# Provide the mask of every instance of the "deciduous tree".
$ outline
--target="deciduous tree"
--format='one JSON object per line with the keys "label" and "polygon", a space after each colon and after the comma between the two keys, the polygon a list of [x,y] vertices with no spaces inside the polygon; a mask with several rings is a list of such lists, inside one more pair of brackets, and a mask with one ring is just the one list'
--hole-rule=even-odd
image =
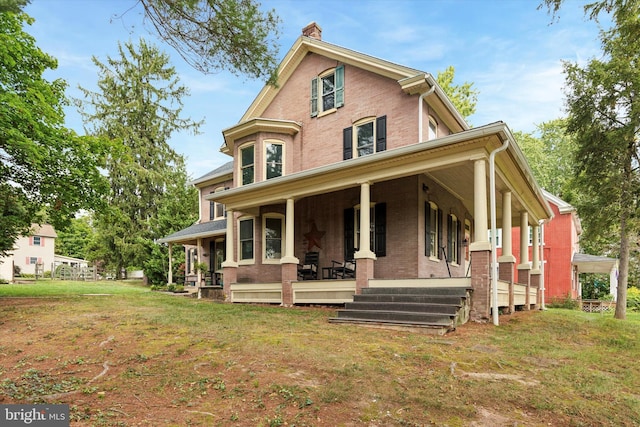
{"label": "deciduous tree", "polygon": [[453,66],[449,66],[443,71],[438,72],[436,79],[439,84],[450,99],[460,114],[465,118],[467,118],[475,113],[477,100],[478,91],[473,88],[473,83],[465,82],[461,84],[457,85],[453,82],[455,74],[455,70]]}
{"label": "deciduous tree", "polygon": [[[94,138],[77,136],[74,132],[65,128],[63,108],[68,102],[64,94],[66,83],[62,80],[47,81],[43,76],[45,71],[57,68],[57,61],[37,47],[35,39],[24,30],[24,25],[30,25],[33,20],[26,13],[0,12],[0,231],[0,256],[12,249],[16,238],[27,232],[33,222],[41,222],[45,217],[58,229],[64,228],[77,210],[94,208],[100,205],[101,199],[107,188],[107,183],[97,167],[104,165],[106,150],[104,141]],[[13,2],[19,8],[25,2]],[[10,3],[4,2],[0,10]]]}

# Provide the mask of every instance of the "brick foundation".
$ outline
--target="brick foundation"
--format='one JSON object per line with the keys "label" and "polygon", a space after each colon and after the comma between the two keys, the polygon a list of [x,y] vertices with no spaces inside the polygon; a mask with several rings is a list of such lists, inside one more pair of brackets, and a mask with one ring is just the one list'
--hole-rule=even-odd
{"label": "brick foundation", "polygon": [[478,322],[484,322],[490,319],[491,315],[490,294],[491,289],[490,270],[490,251],[473,251],[471,258],[471,282],[473,290],[470,316],[471,320]]}

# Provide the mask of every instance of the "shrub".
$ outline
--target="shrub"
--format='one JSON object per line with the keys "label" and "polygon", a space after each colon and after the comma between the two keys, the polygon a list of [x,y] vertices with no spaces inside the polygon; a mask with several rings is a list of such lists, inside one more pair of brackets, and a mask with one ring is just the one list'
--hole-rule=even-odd
{"label": "shrub", "polygon": [[636,287],[629,287],[627,290],[627,308],[633,311],[640,311],[640,289]]}
{"label": "shrub", "polygon": [[574,310],[579,308],[579,304],[578,301],[573,299],[568,296],[562,298],[558,297],[553,297],[546,307],[552,308],[556,308],[569,309]]}

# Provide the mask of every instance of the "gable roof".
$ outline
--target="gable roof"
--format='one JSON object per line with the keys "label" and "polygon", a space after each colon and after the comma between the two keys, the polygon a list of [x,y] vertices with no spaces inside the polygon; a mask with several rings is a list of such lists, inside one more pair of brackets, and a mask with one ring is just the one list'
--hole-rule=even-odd
{"label": "gable roof", "polygon": [[[252,119],[259,118],[277,95],[280,89],[290,78],[307,54],[312,53],[336,60],[341,63],[354,66],[397,81],[403,91],[410,95],[422,94],[432,90],[436,100],[434,107],[438,112],[445,110],[453,116],[454,120],[448,120],[445,113],[441,115],[450,129],[454,132],[466,130],[470,128],[463,116],[457,111],[450,100],[431,74],[365,54],[320,40],[313,37],[302,35],[294,43],[279,65],[277,86],[265,85],[243,115],[238,123],[242,123]],[[222,147],[222,152],[230,152],[225,142]]]}
{"label": "gable roof", "polygon": [[38,236],[54,238],[58,237],[56,232],[52,225],[48,224],[41,224],[43,225],[36,224],[32,224],[31,229],[29,235],[32,236]]}

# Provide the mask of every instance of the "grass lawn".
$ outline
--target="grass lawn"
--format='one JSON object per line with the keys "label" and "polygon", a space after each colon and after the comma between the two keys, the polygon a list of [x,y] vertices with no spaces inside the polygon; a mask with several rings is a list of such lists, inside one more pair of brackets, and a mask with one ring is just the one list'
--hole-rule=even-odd
{"label": "grass lawn", "polygon": [[335,308],[306,307],[286,308],[272,306],[228,304],[151,292],[141,284],[108,281],[96,283],[43,281],[25,285],[0,285],[0,403],[69,403],[73,425],[110,426],[189,426],[424,426],[640,426],[640,314],[630,312],[626,321],[616,321],[611,316],[564,310],[522,312],[500,318],[501,326],[470,323],[445,336],[327,323]]}

